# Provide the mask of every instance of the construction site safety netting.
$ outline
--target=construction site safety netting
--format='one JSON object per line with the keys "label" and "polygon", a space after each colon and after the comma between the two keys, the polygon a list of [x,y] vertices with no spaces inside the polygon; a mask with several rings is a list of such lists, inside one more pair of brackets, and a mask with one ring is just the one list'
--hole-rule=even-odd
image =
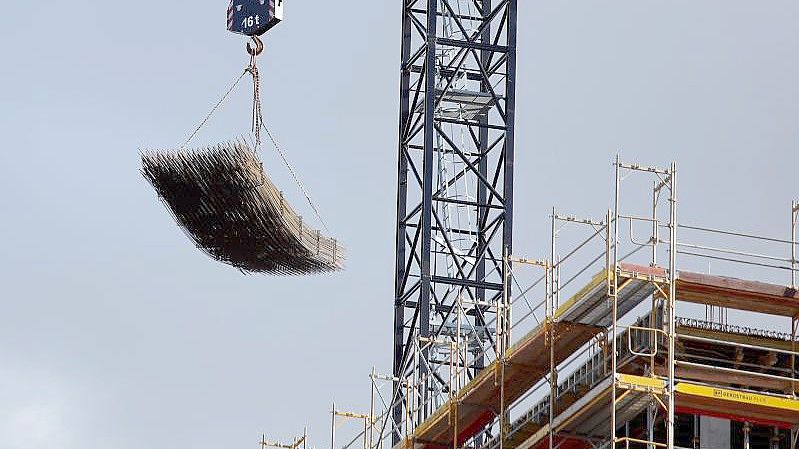
{"label": "construction site safety netting", "polygon": [[164,151],[147,151],[142,154],[142,174],[149,181],[181,227],[200,249],[213,258],[246,272],[282,275],[302,275],[343,270],[344,250],[335,240],[308,226],[291,207],[266,174],[256,153],[244,142],[236,141],[194,150]]}

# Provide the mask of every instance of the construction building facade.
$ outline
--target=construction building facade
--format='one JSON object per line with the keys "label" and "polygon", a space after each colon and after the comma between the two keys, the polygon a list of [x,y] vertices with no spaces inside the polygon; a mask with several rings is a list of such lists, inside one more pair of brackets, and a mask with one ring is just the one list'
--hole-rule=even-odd
{"label": "construction building facade", "polygon": [[[616,161],[615,204],[600,221],[552,213],[552,251],[546,258],[530,259],[509,255],[502,261],[508,272],[504,282],[517,293],[505,295],[497,308],[509,321],[504,329],[492,321],[485,324],[496,332],[494,359],[486,354],[486,367],[476,372],[462,361],[463,353],[475,350],[467,339],[450,341],[416,337],[421,350],[445,343],[451,347],[445,378],[433,369],[401,379],[372,373],[371,410],[363,415],[363,431],[342,447],[413,449],[602,449],[606,448],[777,449],[797,448],[799,433],[798,362],[799,293],[797,289],[796,233],[799,204],[791,207],[791,237],[782,239],[678,223],[677,173],[675,164],[663,169]],[[626,214],[622,205],[641,203],[628,200],[625,185],[638,176],[654,188],[643,196],[651,203],[651,213],[640,215]],[[432,379],[443,380],[444,403],[423,415],[425,393]],[[736,273],[736,277],[680,268],[682,262],[693,268],[710,262]],[[559,243],[566,231],[586,237],[562,251]],[[731,325],[730,314],[746,321],[750,326]],[[396,400],[402,400],[403,417],[395,419]],[[767,280],[747,279],[737,273],[754,273]],[[632,189],[631,197],[643,195],[640,189]],[[510,343],[503,349],[502,337]]]}

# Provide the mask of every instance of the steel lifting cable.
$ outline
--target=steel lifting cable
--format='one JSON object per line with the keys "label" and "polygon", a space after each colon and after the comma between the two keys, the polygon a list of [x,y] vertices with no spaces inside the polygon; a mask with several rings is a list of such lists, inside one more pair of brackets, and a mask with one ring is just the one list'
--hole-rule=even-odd
{"label": "steel lifting cable", "polygon": [[219,100],[181,146],[178,150],[183,150],[207,123],[215,112],[227,99],[248,72],[252,76],[253,80],[252,130],[255,136],[257,151],[261,144],[261,129],[265,130],[269,138],[284,164],[290,173],[294,181],[305,197],[317,218],[325,230],[330,233],[329,229],[321,214],[290,163],[281,147],[270,130],[263,121],[260,90],[260,76],[257,66],[257,56],[265,49],[262,42],[258,37],[253,37],[254,47],[247,43],[247,51],[250,55],[250,63]]}
{"label": "steel lifting cable", "polygon": [[179,148],[179,151],[185,149],[185,148],[197,134],[206,124],[219,107],[224,103],[229,96],[235,89],[248,72],[246,68],[224,94],[222,97],[212,108],[206,116],[184,142]]}
{"label": "steel lifting cable", "polygon": [[288,161],[283,151],[277,142],[269,128],[267,127],[262,118],[260,118],[260,123],[264,130],[266,131],[269,138],[275,148],[292,176],[295,182],[302,192],[317,218],[328,233],[330,233],[330,231],[316,206],[312,200],[309,194],[300,181],[296,173],[291,165]]}
{"label": "steel lifting cable", "polygon": [[318,220],[326,231],[331,233],[310,195],[301,182],[293,167],[289,162],[284,152],[263,120],[260,93],[260,77],[257,66],[257,57],[263,49],[263,45],[259,39],[254,38],[256,46],[255,50],[248,45],[247,49],[251,56],[251,60],[250,65],[247,70],[253,76],[253,130],[255,134],[256,143],[256,147],[260,147],[261,143],[261,127],[265,130],[273,145],[296,184],[303,194]]}

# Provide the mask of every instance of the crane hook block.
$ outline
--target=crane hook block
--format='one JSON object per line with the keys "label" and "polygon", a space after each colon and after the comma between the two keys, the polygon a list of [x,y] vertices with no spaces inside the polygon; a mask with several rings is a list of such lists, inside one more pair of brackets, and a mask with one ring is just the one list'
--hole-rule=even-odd
{"label": "crane hook block", "polygon": [[229,31],[239,34],[250,36],[260,36],[283,20],[283,4],[284,0],[231,0],[227,15],[227,26]]}

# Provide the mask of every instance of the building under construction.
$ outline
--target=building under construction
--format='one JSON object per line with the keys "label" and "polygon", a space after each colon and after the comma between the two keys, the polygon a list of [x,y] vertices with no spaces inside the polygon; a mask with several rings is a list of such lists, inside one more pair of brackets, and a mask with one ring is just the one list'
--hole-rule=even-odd
{"label": "building under construction", "polygon": [[[676,166],[663,169],[616,162],[616,206],[599,221],[552,213],[552,254],[535,260],[509,256],[502,260],[506,291],[497,307],[499,315],[476,329],[465,316],[479,314],[480,304],[458,293],[453,314],[461,327],[429,337],[419,336],[411,341],[414,368],[407,378],[372,373],[371,409],[362,415],[333,410],[333,449],[369,448],[420,449],[498,449],[685,448],[784,449],[797,447],[799,436],[799,380],[797,376],[799,297],[796,287],[796,232],[799,203],[791,208],[792,239],[781,239],[683,224],[677,221]],[[623,187],[629,175],[654,178],[651,215],[639,216],[622,213]],[[711,260],[735,272],[752,272],[770,279],[782,277],[787,283],[769,282],[682,270],[677,262],[690,259]],[[363,430],[352,439],[336,443],[336,417],[361,419]],[[561,251],[555,243],[567,232],[585,236],[578,244]],[[752,320],[749,327],[728,324],[733,311]],[[480,351],[482,337],[493,341],[492,351]],[[752,251],[765,246],[775,248],[774,253]],[[472,360],[484,360],[486,364],[477,370]],[[393,413],[398,406],[403,410],[398,420]],[[715,244],[727,240],[729,247]]]}
{"label": "building under construction", "polygon": [[[796,449],[799,438],[799,381],[797,377],[799,298],[797,291],[797,204],[785,210],[785,236],[769,237],[699,226],[678,216],[677,166],[651,167],[615,160],[614,206],[591,220],[552,212],[549,254],[521,257],[513,248],[513,206],[517,0],[403,0],[400,93],[393,366],[391,374],[371,373],[370,409],[357,413],[332,409],[332,449],[653,449],[657,448]],[[342,420],[357,420],[352,433],[338,430]],[[751,324],[747,327],[731,325],[730,315]]]}

